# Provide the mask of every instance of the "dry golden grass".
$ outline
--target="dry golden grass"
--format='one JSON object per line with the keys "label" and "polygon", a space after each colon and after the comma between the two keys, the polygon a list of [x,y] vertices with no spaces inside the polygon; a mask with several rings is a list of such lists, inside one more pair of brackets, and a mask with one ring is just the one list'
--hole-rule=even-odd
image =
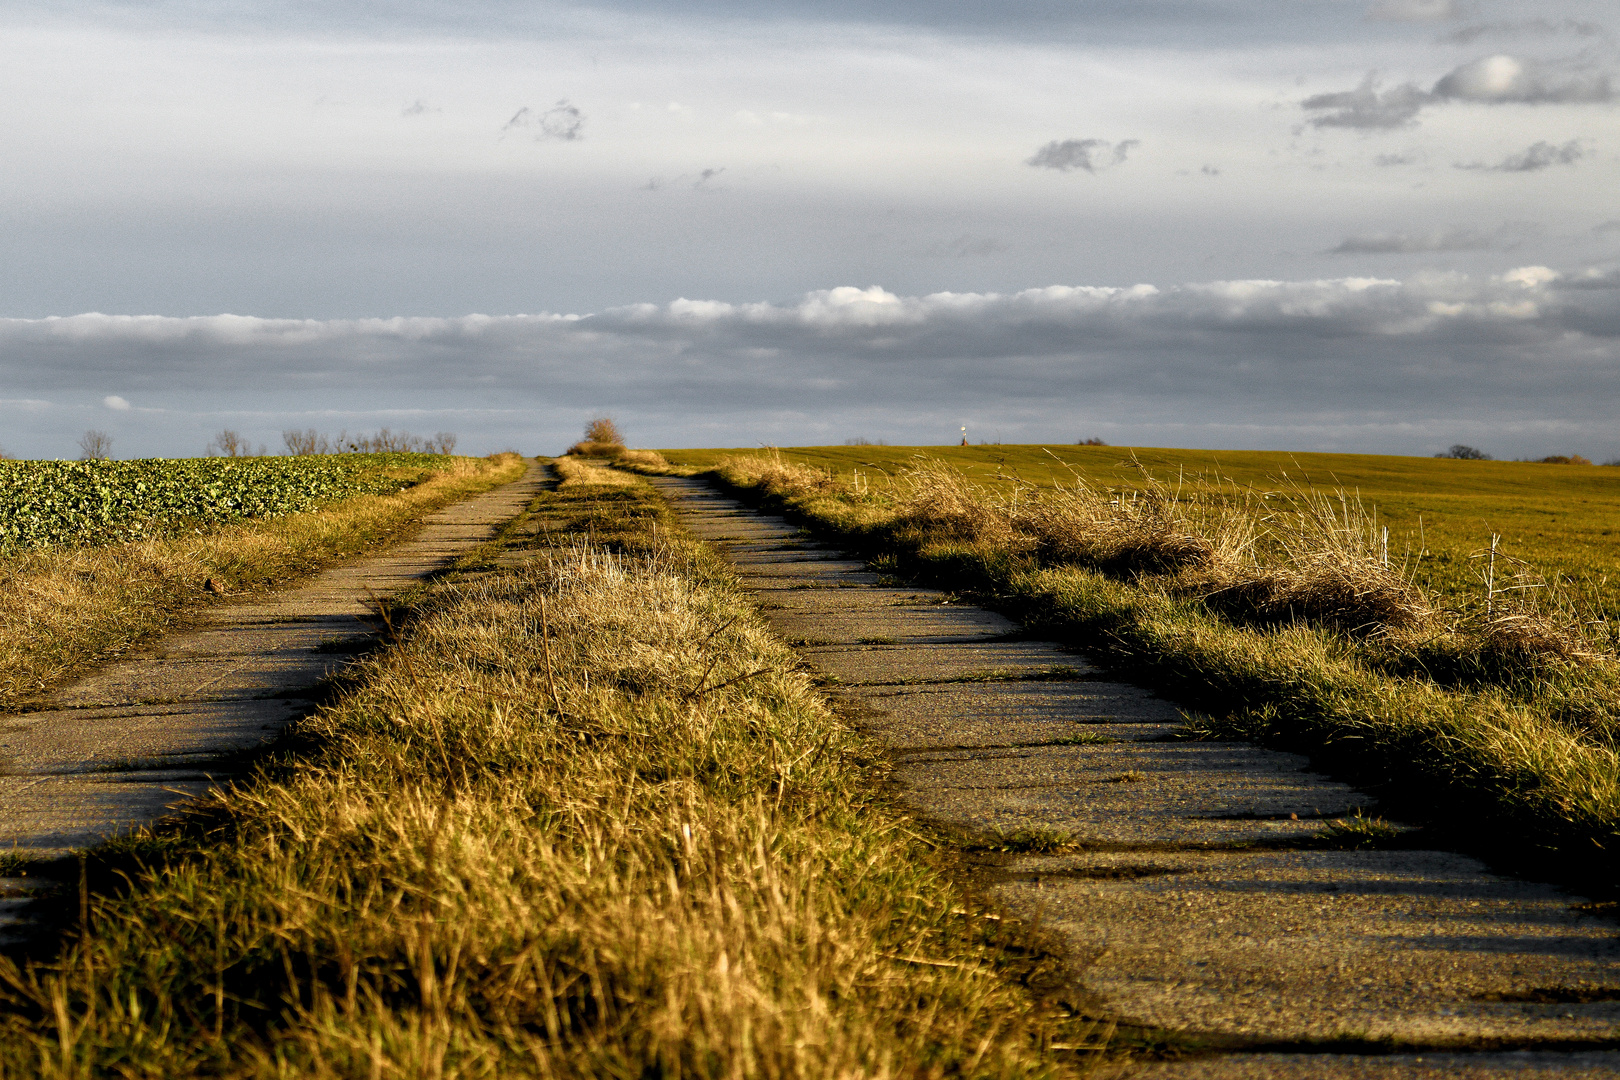
{"label": "dry golden grass", "polygon": [[1353,496],[1296,488],[1259,492],[1212,484],[1158,485],[1144,475],[1133,498],[1075,483],[1034,490],[1006,484],[978,489],[966,479],[941,478],[937,464],[881,480],[793,465],[773,455],[729,460],[714,473],[722,482],[779,506],[895,569],[957,592],[979,592],[1017,616],[1096,651],[1213,718],[1211,730],[1311,752],[1415,815],[1449,822],[1466,833],[1489,829],[1493,853],[1522,859],[1538,873],[1613,888],[1620,879],[1620,743],[1620,665],[1612,623],[1591,618],[1557,585],[1498,555],[1492,605],[1445,609],[1415,584],[1410,563],[1386,551],[1383,526]]}
{"label": "dry golden grass", "polygon": [[657,468],[667,467],[669,463],[661,454],[654,450],[642,449],[625,450],[616,457],[616,464]]}
{"label": "dry golden grass", "polygon": [[97,547],[35,551],[0,561],[0,707],[12,707],[60,682],[84,663],[123,651],[136,641],[169,627],[188,610],[215,598],[204,586],[210,579],[227,592],[271,586],[387,540],[431,510],[521,476],[524,465],[516,454],[486,459],[450,459],[429,478],[397,494],[354,498],[316,512],[222,527],[206,534]]}
{"label": "dry golden grass", "polygon": [[[940,855],[882,791],[883,770],[862,741],[832,715],[787,651],[700,546],[676,539],[649,491],[580,486],[539,500],[553,544],[524,569],[435,586],[420,601],[407,638],[368,661],[352,692],[301,727],[293,745],[307,748],[196,810],[185,829],[97,855],[92,880],[125,869],[133,882],[89,901],[83,931],[34,967],[0,966],[9,1010],[0,1015],[0,1077],[140,1076],[857,1078],[1065,1076],[1101,1033],[1060,1017],[1016,981],[1031,969],[1013,953],[1029,941],[1010,920],[984,919],[940,871]],[[617,510],[619,552],[585,544],[572,525]]]}
{"label": "dry golden grass", "polygon": [[583,485],[630,486],[640,483],[635,476],[594,462],[584,457],[569,455],[553,460],[552,467],[561,480],[559,487],[566,488]]}

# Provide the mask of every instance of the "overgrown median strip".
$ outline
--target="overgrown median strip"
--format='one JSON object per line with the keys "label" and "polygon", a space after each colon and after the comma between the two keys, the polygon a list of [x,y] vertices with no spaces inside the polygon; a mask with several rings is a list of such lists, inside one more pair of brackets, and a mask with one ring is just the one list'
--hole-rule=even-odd
{"label": "overgrown median strip", "polygon": [[443,580],[416,596],[395,644],[367,661],[338,702],[313,718],[248,782],[221,793],[170,831],[92,854],[84,905],[69,904],[61,952],[4,974],[10,1008],[0,1027],[0,1059],[9,1075],[67,1075],[118,1069],[134,1074],[642,1076],[1063,1075],[1074,1048],[1098,1045],[1089,1026],[1073,1030],[1024,983],[1041,981],[1040,962],[1015,924],[980,917],[942,872],[943,854],[882,792],[880,761],[827,711],[790,652],[768,634],[706,550],[680,538],[657,500],[641,485],[605,488],[578,474],[507,535],[536,537],[548,545],[518,568]]}
{"label": "overgrown median strip", "polygon": [[[1180,567],[1089,565],[1053,556],[972,485],[937,473],[888,487],[846,481],[766,455],[731,459],[707,475],[737,493],[778,507],[895,571],[955,590],[972,592],[1040,630],[1079,643],[1209,713],[1205,730],[1311,752],[1405,811],[1454,827],[1457,842],[1512,855],[1538,871],[1607,891],[1620,882],[1620,761],[1613,734],[1620,729],[1620,665],[1602,653],[1571,656],[1528,648],[1517,665],[1489,659],[1489,638],[1476,649],[1473,678],[1444,677],[1423,664],[1461,646],[1379,633],[1301,611],[1276,619],[1236,619],[1184,584]],[[1107,547],[1117,540],[1100,529],[1093,536],[1075,535],[1069,546]],[[1166,538],[1187,525],[1170,518]]]}

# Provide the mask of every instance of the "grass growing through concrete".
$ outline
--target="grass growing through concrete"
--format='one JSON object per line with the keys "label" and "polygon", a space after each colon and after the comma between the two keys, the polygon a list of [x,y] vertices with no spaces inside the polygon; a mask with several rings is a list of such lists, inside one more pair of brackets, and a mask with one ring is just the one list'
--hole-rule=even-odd
{"label": "grass growing through concrete", "polygon": [[577,470],[506,535],[539,546],[515,569],[491,552],[469,572],[423,588],[402,612],[396,643],[365,661],[348,692],[297,730],[279,757],[169,830],[93,854],[82,904],[67,889],[65,944],[27,966],[1,965],[0,1076],[741,1077],[1063,1076],[1083,1063],[1099,1032],[1066,1026],[1058,1009],[1028,988],[1043,972],[1013,922],[981,917],[940,870],[945,856],[882,792],[882,764],[836,719],[704,548],[681,539],[647,487],[588,484]]}
{"label": "grass growing through concrete", "polygon": [[1592,627],[1509,596],[1490,613],[1444,611],[1395,567],[1386,567],[1351,501],[1326,507],[1308,494],[1284,513],[1244,516],[1241,499],[1181,506],[1143,484],[1133,502],[1080,486],[1030,503],[933,465],[882,484],[859,483],[770,454],[730,459],[710,474],[736,492],[780,507],[891,570],[981,598],[1046,633],[1075,641],[1207,715],[1198,722],[1207,737],[1252,739],[1311,753],[1357,783],[1373,788],[1402,811],[1454,827],[1457,842],[1516,859],[1538,871],[1608,891],[1620,885],[1620,670],[1606,626]]}
{"label": "grass growing through concrete", "polygon": [[525,466],[516,454],[481,459],[430,456],[395,472],[394,482],[412,485],[394,494],[361,496],[306,513],[218,526],[204,532],[99,546],[56,547],[32,550],[0,560],[0,709],[13,708],[59,683],[88,662],[114,655],[185,618],[186,613],[229,592],[267,587],[313,571],[338,558],[358,553],[394,538],[422,516],[442,506],[518,478]]}

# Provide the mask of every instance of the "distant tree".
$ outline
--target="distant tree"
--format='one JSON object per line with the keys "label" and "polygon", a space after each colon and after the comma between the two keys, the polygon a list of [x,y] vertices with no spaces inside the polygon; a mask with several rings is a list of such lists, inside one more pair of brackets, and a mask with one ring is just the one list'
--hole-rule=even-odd
{"label": "distant tree", "polygon": [[1580,455],[1553,455],[1536,460],[1539,463],[1581,465],[1592,465],[1591,461]]}
{"label": "distant tree", "polygon": [[603,416],[592,419],[585,427],[585,442],[621,446],[625,443],[623,438],[615,423],[611,418]]}
{"label": "distant tree", "polygon": [[845,440],[845,445],[850,446],[888,446],[887,441],[882,439],[874,440],[864,437],[856,437]]}
{"label": "distant tree", "polygon": [[111,434],[95,429],[88,429],[77,442],[82,451],[81,460],[108,460],[113,442]]}
{"label": "distant tree", "polygon": [[452,454],[458,441],[457,434],[449,432],[439,432],[426,443],[426,452],[447,455]]}
{"label": "distant tree", "polygon": [[239,433],[231,429],[223,429],[216,434],[207,447],[207,456],[242,457],[251,456],[251,446]]}
{"label": "distant tree", "polygon": [[1468,460],[1494,460],[1490,455],[1470,446],[1462,444],[1454,444],[1446,452],[1434,454],[1435,457]]}
{"label": "distant tree", "polygon": [[1079,441],[1076,445],[1095,446],[1105,446],[1110,445],[1103,440],[1097,437],[1092,437]]}

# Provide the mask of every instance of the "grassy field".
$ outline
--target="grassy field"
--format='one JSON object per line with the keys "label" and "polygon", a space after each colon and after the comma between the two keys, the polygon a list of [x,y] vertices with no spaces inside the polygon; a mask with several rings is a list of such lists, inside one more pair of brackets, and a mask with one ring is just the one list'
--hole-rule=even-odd
{"label": "grassy field", "polygon": [[[241,499],[217,500],[212,517],[199,517],[197,497],[159,483],[143,505],[141,486],[154,476],[199,475],[187,462],[168,469],[142,462],[143,470],[84,474],[104,481],[100,490],[119,492],[117,519],[148,524],[149,538],[97,543],[35,544],[0,559],[0,708],[16,707],[69,677],[88,662],[118,654],[136,642],[173,626],[201,605],[218,602],[221,594],[272,587],[391,540],[431,510],[521,476],[525,466],[516,454],[481,459],[430,455],[379,455],[369,461],[351,455],[341,459],[267,459],[295,464],[280,470],[249,469],[245,475],[291,477],[272,499],[262,492],[252,498],[275,515],[241,520]],[[2,463],[23,470],[57,463]],[[321,508],[298,513],[290,508],[314,504]],[[355,490],[388,492],[355,496]]]}
{"label": "grassy field", "polygon": [[[1013,477],[1038,487],[1073,483],[1075,472],[1096,484],[1126,491],[1141,486],[1141,472],[1127,463],[1135,459],[1162,480],[1220,478],[1265,492],[1294,481],[1326,490],[1344,489],[1390,526],[1391,559],[1402,560],[1426,548],[1427,554],[1417,563],[1417,581],[1454,603],[1483,593],[1479,560],[1469,557],[1490,547],[1492,533],[1501,536],[1500,550],[1529,562],[1546,574],[1563,576],[1604,615],[1620,616],[1620,468],[1614,467],[1339,454],[1181,450],[1154,448],[1007,445],[958,447],[795,447],[782,450],[787,459],[850,476],[858,471],[876,479],[899,472],[922,457],[946,461],[989,488],[1011,489]],[[710,468],[724,458],[749,451],[725,450],[662,450],[672,464]]]}
{"label": "grassy field", "polygon": [[73,872],[51,904],[64,938],[19,964],[0,959],[0,1078],[80,1076],[706,1078],[1066,1077],[1084,1072],[1107,1036],[1068,1005],[1028,928],[984,910],[954,883],[951,850],[885,794],[883,759],[835,717],[708,548],[687,539],[648,486],[570,462],[562,489],[544,495],[489,548],[396,607],[397,639],[355,672],[333,704],[292,730],[254,776],[152,834],[90,853],[79,896]]}
{"label": "grassy field", "polygon": [[[800,452],[715,456],[709,476],[748,500],[777,508],[893,573],[943,587],[1011,614],[1039,633],[1072,643],[1192,709],[1192,735],[1250,739],[1311,754],[1321,766],[1382,797],[1395,812],[1429,823],[1453,844],[1607,895],[1620,894],[1620,656],[1612,622],[1594,621],[1552,588],[1498,593],[1490,610],[1477,598],[1449,609],[1383,558],[1369,517],[1343,516],[1344,503],[1302,489],[1262,502],[1238,493],[1207,500],[1136,481],[1136,498],[1111,496],[1098,482],[1032,494],[1005,479],[992,485],[998,448],[972,448],[978,469],[928,465],[869,481],[852,475],[858,457],[883,468],[906,460],[906,451],[865,447],[833,450],[810,464]],[[1515,471],[1603,484],[1609,471],[1408,459],[1364,459],[1392,470],[1382,482],[1398,488],[1401,461],[1434,488],[1453,466],[1461,478],[1451,496],[1494,507],[1512,503],[1480,478]],[[708,463],[701,455],[672,450],[666,456],[690,470]],[[1089,451],[1098,470],[1120,460],[1112,448]]]}

